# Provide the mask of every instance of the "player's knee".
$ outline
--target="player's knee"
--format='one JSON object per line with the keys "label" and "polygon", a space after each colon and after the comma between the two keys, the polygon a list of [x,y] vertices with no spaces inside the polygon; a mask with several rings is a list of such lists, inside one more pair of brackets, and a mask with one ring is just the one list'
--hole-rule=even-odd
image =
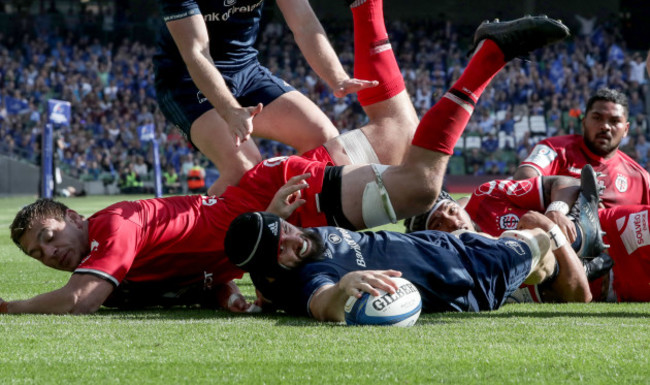
{"label": "player's knee", "polygon": [[409,186],[403,186],[403,190],[405,193],[410,206],[414,209],[415,213],[421,213],[429,210],[433,207],[440,192],[442,181],[437,175],[433,175],[429,170],[422,168],[410,168],[408,172],[408,177],[406,182]]}

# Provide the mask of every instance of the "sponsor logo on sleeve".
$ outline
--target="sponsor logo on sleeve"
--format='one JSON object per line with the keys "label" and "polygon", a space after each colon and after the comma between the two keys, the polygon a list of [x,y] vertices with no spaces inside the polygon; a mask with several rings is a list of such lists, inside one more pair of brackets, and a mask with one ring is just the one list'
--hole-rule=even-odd
{"label": "sponsor logo on sleeve", "polygon": [[479,196],[486,195],[490,195],[493,190],[495,189],[496,185],[496,181],[492,181],[485,183],[478,187],[474,193],[474,195]]}
{"label": "sponsor logo on sleeve", "polygon": [[264,166],[269,167],[273,167],[277,166],[281,164],[287,159],[288,159],[288,156],[281,156],[279,157],[274,157],[263,161]]}
{"label": "sponsor logo on sleeve", "polygon": [[542,169],[547,167],[554,161],[557,156],[557,152],[548,146],[543,144],[537,144],[534,148],[529,156],[525,160],[525,162],[529,162],[535,164]]}
{"label": "sponsor logo on sleeve", "polygon": [[202,199],[202,204],[205,206],[211,206],[217,203],[218,201],[218,199],[214,197],[203,196]]}
{"label": "sponsor logo on sleeve", "polygon": [[648,223],[648,210],[630,214],[628,217],[627,225],[622,234],[621,235],[621,239],[625,247],[628,254],[631,254],[639,248],[650,244],[650,233]]}
{"label": "sponsor logo on sleeve", "polygon": [[506,193],[511,196],[520,196],[524,195],[532,190],[533,186],[532,182],[528,180],[521,180],[523,181],[513,182],[507,186]]}

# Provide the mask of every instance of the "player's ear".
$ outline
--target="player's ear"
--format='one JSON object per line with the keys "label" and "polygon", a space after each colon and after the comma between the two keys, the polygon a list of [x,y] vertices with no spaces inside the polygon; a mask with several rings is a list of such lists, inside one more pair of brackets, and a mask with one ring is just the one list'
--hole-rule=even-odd
{"label": "player's ear", "polygon": [[66,217],[76,226],[80,228],[81,228],[84,220],[83,216],[73,210],[69,209],[66,212]]}

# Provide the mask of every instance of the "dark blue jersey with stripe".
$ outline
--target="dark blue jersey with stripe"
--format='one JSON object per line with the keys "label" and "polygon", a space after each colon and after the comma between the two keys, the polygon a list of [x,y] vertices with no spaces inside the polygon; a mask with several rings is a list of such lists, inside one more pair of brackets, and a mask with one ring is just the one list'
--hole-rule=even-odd
{"label": "dark blue jersey with stripe", "polygon": [[324,238],[326,248],[324,260],[307,264],[292,272],[279,272],[270,277],[268,273],[250,273],[253,281],[262,294],[280,308],[291,313],[307,315],[310,297],[323,285],[334,284],[349,272],[359,270],[379,270],[394,269],[402,272],[402,276],[412,282],[419,290],[422,296],[424,312],[493,310],[499,307],[507,296],[523,282],[531,269],[531,252],[525,243],[512,239],[492,239],[473,233],[465,233],[458,236],[436,231],[424,231],[407,234],[383,231],[375,232],[356,232],[334,227],[313,228]]}
{"label": "dark blue jersey with stripe", "polygon": [[[164,22],[181,19],[201,13],[206,25],[210,41],[210,54],[216,66],[220,68],[237,68],[256,60],[258,52],[253,46],[257,38],[264,0],[158,0]],[[159,76],[177,76],[181,73],[187,74],[187,69],[167,27],[163,24],[158,41],[158,50],[154,58],[154,63]]]}

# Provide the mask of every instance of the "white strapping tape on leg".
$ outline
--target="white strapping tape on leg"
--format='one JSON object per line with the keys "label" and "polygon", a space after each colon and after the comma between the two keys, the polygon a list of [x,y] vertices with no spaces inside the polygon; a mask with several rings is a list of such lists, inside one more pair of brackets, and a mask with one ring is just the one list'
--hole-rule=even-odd
{"label": "white strapping tape on leg", "polygon": [[370,164],[371,167],[375,174],[375,181],[368,183],[365,187],[362,199],[362,214],[365,225],[369,228],[391,223],[397,223],[397,218],[388,193],[383,183],[382,173],[390,166],[374,164]]}
{"label": "white strapping tape on leg", "polygon": [[361,129],[355,129],[338,136],[336,139],[342,146],[346,152],[350,160],[351,164],[368,164],[379,163],[378,157],[372,146]]}
{"label": "white strapping tape on leg", "polygon": [[524,231],[514,230],[509,230],[502,233],[498,238],[514,238],[521,241],[525,242],[529,247],[531,251],[532,257],[530,272],[532,272],[537,266],[542,257],[540,247],[537,241],[533,235],[529,233]]}

